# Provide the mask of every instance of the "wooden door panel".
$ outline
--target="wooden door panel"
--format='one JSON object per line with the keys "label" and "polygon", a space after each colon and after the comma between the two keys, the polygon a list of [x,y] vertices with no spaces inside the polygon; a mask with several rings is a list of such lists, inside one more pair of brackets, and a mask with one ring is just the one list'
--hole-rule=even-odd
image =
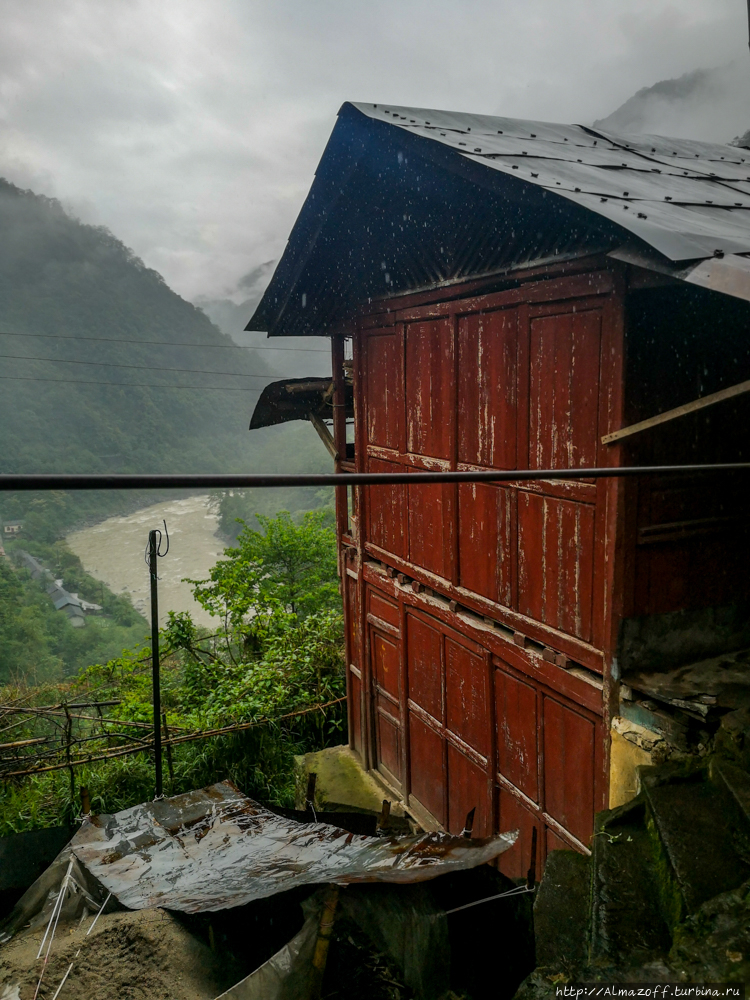
{"label": "wooden door panel", "polygon": [[441,724],[444,718],[443,695],[442,638],[438,629],[427,624],[420,618],[407,614],[407,670],[409,698]]}
{"label": "wooden door panel", "polygon": [[387,769],[386,777],[393,777],[399,784],[401,780],[401,754],[400,727],[391,715],[391,706],[386,703],[378,705],[376,713],[377,755],[378,766],[382,771],[382,765]]}
{"label": "wooden door panel", "polygon": [[350,662],[359,663],[359,614],[358,579],[346,573],[344,577],[346,584],[346,622],[350,654]]}
{"label": "wooden door panel", "polygon": [[529,445],[528,456],[530,468],[569,468],[595,465],[598,448],[598,415],[600,372],[601,313],[598,309],[581,312],[571,312],[535,318],[531,322],[529,360]]}
{"label": "wooden door panel", "polygon": [[398,605],[379,592],[371,586],[367,586],[368,609],[370,614],[379,619],[390,624],[395,627],[398,627],[400,618]]}
{"label": "wooden door panel", "polygon": [[[367,487],[368,494],[367,505],[368,529],[368,539],[375,545],[402,558],[407,557],[406,533],[406,487],[402,485],[384,484]],[[376,473],[393,472],[404,472],[403,467],[395,463],[368,458],[368,470]]]}
{"label": "wooden door panel", "polygon": [[449,497],[452,487],[447,487],[440,484],[427,484],[423,485],[408,486],[408,511],[410,562],[444,578],[451,576],[450,568],[445,555],[449,551],[448,540],[451,530],[450,503]]}
{"label": "wooden door panel", "polygon": [[451,411],[453,395],[451,384],[453,375],[452,319],[440,319],[407,324],[405,333],[406,375],[405,397],[406,401],[406,432],[407,451],[412,454],[448,460],[450,456],[454,415]]}
{"label": "wooden door panel", "polygon": [[350,676],[349,680],[350,686],[347,707],[350,744],[355,751],[362,756],[364,744],[362,729],[362,689],[361,680],[350,667]]}
{"label": "wooden door panel", "polygon": [[402,375],[401,342],[395,331],[390,330],[384,333],[372,334],[365,339],[366,361],[364,368],[367,382],[367,403],[366,422],[368,443],[400,451],[403,435],[404,401]]}
{"label": "wooden door panel", "polygon": [[362,725],[363,716],[362,709],[361,656],[359,638],[359,580],[344,572],[345,590],[345,618],[347,633],[348,670],[349,678],[347,710],[350,746],[362,756],[364,744]]}
{"label": "wooden door panel", "polygon": [[500,872],[511,878],[525,878],[530,865],[533,829],[537,827],[537,879],[541,876],[542,865],[540,848],[544,828],[533,813],[511,792],[501,786],[498,795],[498,832],[505,833],[518,829],[518,837],[514,846],[498,858]]}
{"label": "wooden door panel", "polygon": [[512,605],[512,567],[511,553],[513,524],[512,519],[512,495],[510,490],[485,484],[462,484],[458,486],[459,556],[459,586],[507,607]]}
{"label": "wooden door panel", "polygon": [[592,720],[549,696],[545,696],[543,712],[544,772],[544,790],[545,812],[573,834],[582,843],[587,844],[593,827],[594,809],[595,745],[595,726]]}
{"label": "wooden door panel", "polygon": [[458,322],[458,462],[507,469],[516,469],[517,369],[518,316],[516,308],[464,316]]}
{"label": "wooden door panel", "polygon": [[424,808],[443,826],[446,822],[446,803],[447,783],[444,762],[444,742],[441,736],[410,712],[409,725],[410,747],[410,785],[411,793]]}
{"label": "wooden door panel", "polygon": [[534,686],[501,669],[496,669],[494,678],[495,696],[495,721],[497,737],[498,772],[531,799],[538,802],[538,737],[537,692]]}
{"label": "wooden door panel", "polygon": [[445,683],[446,727],[466,744],[486,758],[490,752],[489,719],[489,706],[487,696],[487,666],[484,656],[467,648],[449,637],[445,638]]}
{"label": "wooden door panel", "polygon": [[454,747],[448,744],[448,832],[458,835],[464,828],[467,815],[471,809],[475,809],[472,836],[477,837],[491,836],[492,830],[491,799],[491,781],[485,772]]}
{"label": "wooden door panel", "polygon": [[552,850],[571,850],[570,846],[549,828],[546,828],[546,852],[547,857]]}
{"label": "wooden door panel", "polygon": [[391,696],[398,705],[400,695],[399,674],[399,644],[397,640],[375,628],[371,628],[370,638],[371,650],[372,672],[375,683],[379,689]]}
{"label": "wooden door panel", "polygon": [[588,642],[591,638],[594,559],[594,506],[520,491],[518,497],[518,608],[520,612]]}

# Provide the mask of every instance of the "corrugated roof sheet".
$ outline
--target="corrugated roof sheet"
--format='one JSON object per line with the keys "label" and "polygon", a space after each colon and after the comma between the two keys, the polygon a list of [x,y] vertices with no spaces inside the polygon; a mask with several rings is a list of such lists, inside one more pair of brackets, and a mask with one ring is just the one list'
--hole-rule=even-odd
{"label": "corrugated roof sheet", "polygon": [[710,256],[717,250],[734,253],[750,251],[750,154],[742,148],[653,136],[618,136],[581,127],[405,108],[355,104],[363,114],[450,147],[485,166],[502,171],[559,194],[633,232],[671,260],[678,261]]}
{"label": "corrugated roof sheet", "polygon": [[656,251],[676,268],[714,255],[750,253],[750,152],[740,148],[652,136],[618,136],[578,126],[376,104],[344,104],[286,250],[248,329],[266,329],[270,335],[330,332],[353,309],[375,297],[513,269],[528,263],[611,250],[627,241]]}

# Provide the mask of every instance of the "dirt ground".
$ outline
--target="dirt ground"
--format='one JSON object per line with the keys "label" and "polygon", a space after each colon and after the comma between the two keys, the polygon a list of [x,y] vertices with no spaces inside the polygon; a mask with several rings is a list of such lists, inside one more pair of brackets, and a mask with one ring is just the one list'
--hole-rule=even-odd
{"label": "dirt ground", "polygon": [[[81,923],[58,927],[37,1000],[51,1000],[76,952],[81,949],[58,1000],[173,1000],[205,1000],[216,997],[238,980],[233,971],[217,961],[210,948],[195,937],[172,916],[161,909],[132,911],[101,915],[88,939],[86,933],[94,917],[89,917]],[[43,931],[19,935],[0,949],[0,997],[16,1000],[33,1000],[44,959],[36,959]]]}

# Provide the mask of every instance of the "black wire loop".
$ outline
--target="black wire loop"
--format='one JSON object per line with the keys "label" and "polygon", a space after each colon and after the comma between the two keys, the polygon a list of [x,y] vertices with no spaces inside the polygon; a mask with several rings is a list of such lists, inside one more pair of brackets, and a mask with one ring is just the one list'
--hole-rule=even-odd
{"label": "black wire loop", "polygon": [[[157,557],[163,557],[168,554],[170,546],[170,540],[165,520],[163,520],[164,531],[162,533],[161,529],[155,529],[153,533],[158,536],[156,552]],[[150,570],[149,548],[150,548],[150,532],[148,541],[144,553],[144,561]],[[164,538],[166,538],[166,548],[162,553],[161,548]]]}

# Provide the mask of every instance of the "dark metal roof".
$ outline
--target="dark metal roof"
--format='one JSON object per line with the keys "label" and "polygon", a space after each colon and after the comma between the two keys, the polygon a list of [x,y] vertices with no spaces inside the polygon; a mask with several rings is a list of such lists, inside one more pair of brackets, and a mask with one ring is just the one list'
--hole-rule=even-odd
{"label": "dark metal roof", "polygon": [[344,104],[280,263],[247,329],[268,331],[271,336],[329,333],[341,328],[351,314],[374,298],[513,270],[529,264],[613,251],[625,243],[684,279],[687,267],[716,254],[750,253],[750,152],[740,148],[650,136],[616,136],[582,127],[393,106]]}

